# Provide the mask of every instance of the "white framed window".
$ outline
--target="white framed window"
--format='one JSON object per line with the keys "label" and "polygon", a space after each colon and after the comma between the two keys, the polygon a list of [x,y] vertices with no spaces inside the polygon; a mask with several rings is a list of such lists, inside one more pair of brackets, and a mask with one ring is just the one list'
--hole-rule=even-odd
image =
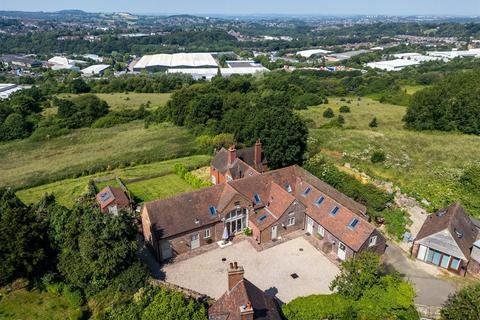
{"label": "white framed window", "polygon": [[226,178],[227,181],[232,181],[233,180],[231,176],[229,175],[227,175]]}
{"label": "white framed window", "polygon": [[295,217],[289,217],[288,220],[287,226],[291,226],[295,224]]}
{"label": "white framed window", "polygon": [[213,174],[211,177],[211,181],[213,185],[214,184],[215,186],[216,182],[216,178]]}
{"label": "white framed window", "polygon": [[204,234],[204,238],[206,239],[211,237],[211,234],[210,229],[206,229]]}
{"label": "white framed window", "polygon": [[318,225],[318,229],[317,230],[318,234],[322,236],[323,237],[324,237],[325,231],[324,227],[320,225]]}
{"label": "white framed window", "polygon": [[370,236],[369,243],[369,247],[376,245],[377,241],[377,236],[372,236],[371,238]]}

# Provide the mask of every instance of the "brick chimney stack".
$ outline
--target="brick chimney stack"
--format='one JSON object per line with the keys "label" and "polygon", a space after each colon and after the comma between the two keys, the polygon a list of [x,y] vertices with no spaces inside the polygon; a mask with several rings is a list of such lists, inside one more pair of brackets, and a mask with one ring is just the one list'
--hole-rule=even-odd
{"label": "brick chimney stack", "polygon": [[255,144],[254,151],[254,162],[256,165],[260,165],[262,161],[262,144],[260,140],[261,139],[258,139]]}
{"label": "brick chimney stack", "polygon": [[246,305],[242,305],[240,308],[240,319],[243,320],[253,320],[254,318],[254,311],[250,302],[249,300]]}
{"label": "brick chimney stack", "polygon": [[244,271],[243,267],[239,266],[238,266],[237,262],[235,262],[229,264],[228,275],[228,289],[229,291],[242,280],[243,280],[244,276]]}
{"label": "brick chimney stack", "polygon": [[232,145],[228,150],[228,163],[229,165],[233,163],[235,160],[237,158],[235,145]]}

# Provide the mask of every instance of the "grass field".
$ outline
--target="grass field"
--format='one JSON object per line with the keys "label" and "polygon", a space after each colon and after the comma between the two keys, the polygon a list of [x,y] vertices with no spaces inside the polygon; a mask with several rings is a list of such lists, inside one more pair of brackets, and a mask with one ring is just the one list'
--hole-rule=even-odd
{"label": "grass field", "polygon": [[[109,176],[118,176],[125,181],[132,179],[143,178],[153,176],[167,175],[172,172],[173,166],[177,163],[182,163],[188,168],[195,168],[203,166],[209,162],[212,157],[204,155],[198,155],[189,157],[175,159],[130,167],[116,169],[92,175],[72,179],[68,179],[32,188],[17,191],[17,196],[25,203],[37,203],[45,193],[53,193],[59,203],[68,207],[73,205],[76,199],[86,192],[86,188],[89,180],[100,177]],[[128,188],[133,187],[132,194],[143,200],[146,196],[149,200],[155,199],[158,189],[158,198],[163,197],[164,194],[170,195],[179,192],[191,190],[188,187],[172,178],[163,180],[159,178],[146,180],[141,182],[127,183]],[[117,184],[115,180],[111,180],[105,182],[97,183],[97,187],[100,189],[108,185]],[[173,193],[168,194],[170,187],[168,184],[171,180],[179,186],[176,190],[172,187]],[[155,198],[148,198],[147,192],[142,189],[152,188],[151,193]],[[177,177],[182,182],[187,183]],[[133,191],[137,189],[138,193]]]}
{"label": "grass field", "polygon": [[[136,109],[142,104],[146,105],[149,101],[150,103],[149,109],[153,109],[157,107],[165,105],[170,97],[171,93],[96,93],[95,95],[101,99],[106,101],[110,107],[110,110],[116,110],[125,108],[129,108]],[[60,97],[65,98],[72,98],[79,95],[71,94],[61,94]]]}
{"label": "grass field", "polygon": [[37,290],[28,291],[24,289],[20,289],[3,295],[3,297],[0,301],[0,319],[12,319],[16,320],[20,319],[25,320],[39,320],[74,319],[78,318],[81,313],[78,309],[73,308],[66,299],[58,295],[46,292],[41,292]]}
{"label": "grass field", "polygon": [[165,198],[184,192],[191,191],[195,189],[185,181],[175,174],[168,174],[160,177],[137,182],[127,184],[127,186],[132,195],[139,201],[142,202]]}
{"label": "grass field", "polygon": [[5,143],[0,143],[0,187],[7,186],[18,187],[39,185],[92,172],[102,171],[109,166],[117,166],[121,163],[137,163],[159,161],[189,155],[195,152],[194,137],[185,129],[166,124],[152,125],[146,130],[142,121],[135,121],[127,124],[119,125],[111,128],[95,129],[90,128],[78,129],[67,135],[48,140],[35,142],[27,139]]}
{"label": "grass field", "polygon": [[418,91],[419,91],[430,86],[425,85],[405,85],[400,87],[402,88],[400,89],[406,90],[406,93],[410,95],[412,95]]}
{"label": "grass field", "polygon": [[[479,136],[442,132],[417,132],[404,129],[401,119],[406,111],[405,107],[383,104],[363,97],[360,102],[353,98],[352,104],[347,104],[351,109],[351,113],[344,113],[345,123],[344,128],[321,129],[319,127],[331,120],[323,118],[322,113],[328,106],[313,107],[299,112],[304,118],[312,119],[316,126],[310,130],[310,145],[320,147],[325,154],[336,155],[339,163],[349,162],[372,176],[393,182],[400,187],[403,191],[415,196],[419,199],[426,199],[432,203],[432,209],[447,205],[454,201],[460,201],[467,206],[471,214],[480,216],[480,196],[465,191],[459,179],[465,168],[479,162],[480,140]],[[387,155],[386,162],[374,164],[370,161],[370,157],[374,150],[381,150]],[[347,103],[333,97],[328,105],[338,116],[338,107]],[[378,121],[378,128],[369,128],[368,124],[375,115]]]}

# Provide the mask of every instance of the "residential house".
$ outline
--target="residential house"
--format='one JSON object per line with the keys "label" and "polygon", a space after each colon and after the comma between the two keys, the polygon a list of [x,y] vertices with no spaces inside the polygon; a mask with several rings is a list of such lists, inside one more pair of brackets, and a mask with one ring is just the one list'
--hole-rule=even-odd
{"label": "residential house", "polygon": [[412,252],[412,256],[427,263],[435,265],[461,275],[465,275],[467,271],[476,274],[480,272],[480,242],[477,238],[479,234],[478,230],[474,223],[468,216],[463,207],[459,203],[455,203],[446,208],[442,209],[433,214],[429,215],[422,226],[414,241]]}
{"label": "residential house", "polygon": [[[232,237],[248,228],[252,230],[252,237],[259,244],[275,241],[294,231],[306,229],[309,234],[322,244],[322,249],[333,253],[341,260],[351,257],[364,250],[370,250],[380,253],[384,252],[386,245],[384,238],[368,220],[365,207],[344,195],[299,166],[293,166],[261,173],[256,170],[252,175],[246,174],[241,175],[230,166],[225,171],[233,177],[211,187],[181,194],[171,198],[147,202],[142,209],[142,222],[145,241],[159,261],[164,260],[178,254],[184,253],[210,243],[221,241],[225,236]],[[263,171],[263,163],[257,160],[256,167]],[[218,167],[213,159],[212,166],[219,172]],[[225,157],[232,159],[225,150]],[[254,157],[245,160],[253,162]]]}
{"label": "residential house", "polygon": [[123,190],[119,188],[115,187],[107,186],[99,192],[96,196],[97,203],[99,204],[100,208],[103,213],[108,213],[117,214],[119,210],[128,210],[131,208],[129,199]]}
{"label": "residential house", "polygon": [[253,147],[245,148],[237,150],[235,146],[231,146],[228,150],[224,148],[220,149],[215,155],[211,163],[210,172],[212,184],[219,184],[225,182],[259,174],[267,170],[267,161],[262,149],[262,145],[260,140],[258,140]]}
{"label": "residential house", "polygon": [[244,278],[244,268],[240,266],[235,262],[229,264],[228,275],[228,290],[216,301],[212,304],[208,311],[209,320],[281,320],[279,307],[275,300],[248,280]]}

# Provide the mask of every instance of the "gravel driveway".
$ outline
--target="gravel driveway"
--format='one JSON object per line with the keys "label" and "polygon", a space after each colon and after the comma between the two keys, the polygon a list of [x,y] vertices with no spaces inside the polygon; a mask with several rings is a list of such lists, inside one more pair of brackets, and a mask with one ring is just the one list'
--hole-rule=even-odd
{"label": "gravel driveway", "polygon": [[[259,252],[252,247],[248,241],[242,241],[222,249],[219,248],[180,262],[164,266],[165,280],[172,283],[206,294],[214,298],[219,298],[227,289],[227,267],[229,262],[237,261],[245,270],[245,277],[261,289],[285,303],[299,296],[314,294],[326,294],[330,293],[328,286],[331,281],[339,271],[338,267],[331,262],[304,239],[300,237]],[[290,276],[295,272],[299,277],[294,279]],[[226,261],[221,260],[226,257]]]}

